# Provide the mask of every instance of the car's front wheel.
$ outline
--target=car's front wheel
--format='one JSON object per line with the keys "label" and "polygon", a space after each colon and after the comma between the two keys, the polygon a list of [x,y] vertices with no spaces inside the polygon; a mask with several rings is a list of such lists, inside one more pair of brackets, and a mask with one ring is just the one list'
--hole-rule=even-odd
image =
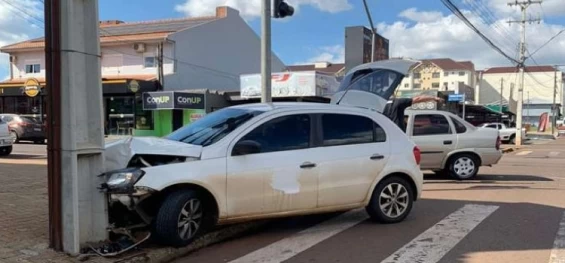
{"label": "car's front wheel", "polygon": [[162,244],[177,247],[187,246],[197,237],[205,231],[206,219],[208,211],[205,200],[197,191],[191,190],[181,190],[168,195],[163,202],[159,210],[154,223],[154,234],[158,242]]}
{"label": "car's front wheel", "polygon": [[379,183],[373,192],[370,203],[366,208],[367,212],[373,220],[383,223],[397,223],[403,221],[411,211],[414,199],[413,196],[413,190],[410,184],[404,179],[398,176],[394,176],[385,179]]}

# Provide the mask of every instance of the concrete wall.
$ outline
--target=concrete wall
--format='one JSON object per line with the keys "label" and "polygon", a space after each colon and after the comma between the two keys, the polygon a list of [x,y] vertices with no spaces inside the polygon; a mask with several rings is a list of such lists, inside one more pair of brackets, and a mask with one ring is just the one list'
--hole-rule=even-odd
{"label": "concrete wall", "polygon": [[[239,15],[238,11],[228,8],[228,17],[207,23],[203,25],[173,34],[169,38],[175,42],[175,51],[177,60],[177,74],[170,75],[165,77],[165,90],[203,89],[222,90],[240,90],[239,77],[242,74],[260,73],[260,38],[255,33]],[[272,72],[281,72],[285,67],[281,60],[273,53],[272,58]]]}

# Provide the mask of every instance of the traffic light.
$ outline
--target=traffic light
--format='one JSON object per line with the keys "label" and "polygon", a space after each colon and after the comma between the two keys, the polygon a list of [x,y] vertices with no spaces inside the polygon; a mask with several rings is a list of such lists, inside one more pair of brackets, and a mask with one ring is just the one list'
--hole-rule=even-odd
{"label": "traffic light", "polygon": [[294,13],[294,8],[283,1],[285,0],[274,0],[274,17],[277,18],[283,18],[288,16],[292,16]]}

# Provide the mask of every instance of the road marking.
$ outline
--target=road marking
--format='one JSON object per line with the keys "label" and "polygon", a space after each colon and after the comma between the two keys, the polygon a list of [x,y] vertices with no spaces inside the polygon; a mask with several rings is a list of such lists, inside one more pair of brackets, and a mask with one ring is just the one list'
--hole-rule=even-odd
{"label": "road marking", "polygon": [[565,211],[562,216],[562,218],[559,224],[559,227],[554,241],[553,248],[550,255],[549,263],[561,263],[565,262]]}
{"label": "road marking", "polygon": [[498,206],[475,205],[465,205],[465,206],[449,215],[402,247],[387,258],[381,263],[406,263],[419,262],[434,263],[440,260],[458,243],[479,224],[492,213],[498,209]]}
{"label": "road marking", "polygon": [[527,155],[533,152],[531,151],[522,151],[520,152],[519,152],[515,155]]}
{"label": "road marking", "polygon": [[47,156],[47,153],[40,154],[38,153],[33,153],[17,152],[13,152],[10,154],[15,155],[19,155],[34,156]]}
{"label": "road marking", "polygon": [[358,209],[347,212],[286,238],[234,260],[229,263],[250,263],[254,262],[269,263],[278,263],[287,260],[317,244],[339,233],[354,226],[367,219],[368,217],[364,210]]}
{"label": "road marking", "polygon": [[560,154],[560,152],[551,152],[547,155],[550,157],[554,157]]}

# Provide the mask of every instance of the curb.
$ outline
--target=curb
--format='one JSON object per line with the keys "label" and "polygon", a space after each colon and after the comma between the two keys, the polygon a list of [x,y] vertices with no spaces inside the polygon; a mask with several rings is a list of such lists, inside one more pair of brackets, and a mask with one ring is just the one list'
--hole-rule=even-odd
{"label": "curb", "polygon": [[513,152],[519,149],[520,148],[514,147],[510,147],[508,148],[502,149],[503,154],[504,153],[508,153]]}

